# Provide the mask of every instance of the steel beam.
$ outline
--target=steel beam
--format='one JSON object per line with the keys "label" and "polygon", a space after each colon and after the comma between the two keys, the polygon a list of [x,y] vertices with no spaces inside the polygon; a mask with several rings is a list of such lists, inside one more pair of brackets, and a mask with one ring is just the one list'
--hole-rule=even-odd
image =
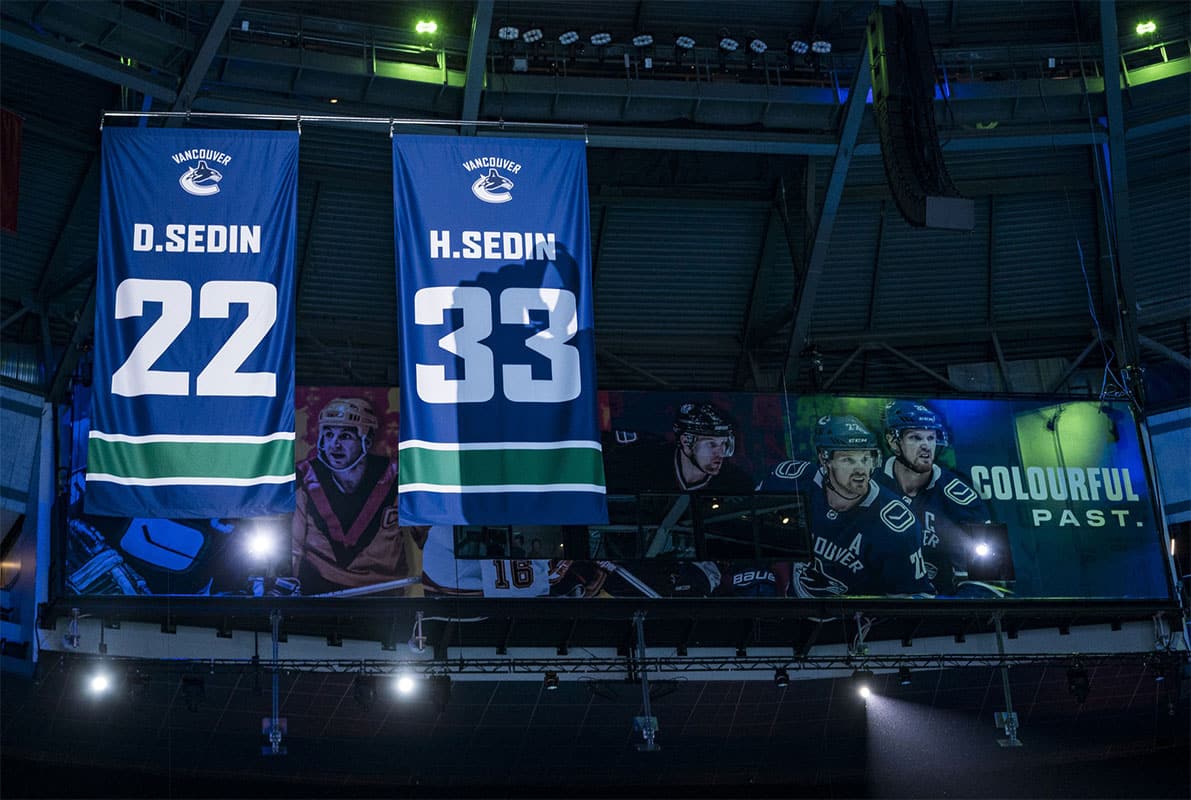
{"label": "steel beam", "polygon": [[[173,104],[170,110],[179,111],[190,110],[193,100],[235,15],[239,9],[240,0],[224,0],[195,54]],[[183,120],[176,118],[167,118],[165,127],[179,127]]]}
{"label": "steel beam", "polygon": [[[487,53],[493,13],[493,0],[477,0],[473,17],[465,75],[464,95],[460,119],[473,122],[477,118],[486,76]],[[476,126],[463,126],[460,131],[464,135],[474,135]]]}
{"label": "steel beam", "polygon": [[869,48],[863,47],[844,111],[841,133],[809,257],[803,283],[798,293],[795,315],[787,347],[785,362],[782,370],[784,378],[792,376],[791,384],[796,384],[799,354],[804,344],[810,323],[819,281],[830,245],[830,240],[865,108],[865,100],[871,85]]}

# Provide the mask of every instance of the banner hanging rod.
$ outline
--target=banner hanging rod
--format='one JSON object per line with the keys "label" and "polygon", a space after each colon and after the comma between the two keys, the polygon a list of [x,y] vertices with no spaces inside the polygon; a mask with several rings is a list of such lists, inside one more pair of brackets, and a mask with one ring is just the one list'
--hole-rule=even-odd
{"label": "banner hanging rod", "polygon": [[398,126],[423,126],[456,127],[471,126],[502,129],[555,129],[582,132],[586,142],[588,126],[584,123],[516,122],[481,120],[475,121],[329,115],[316,115],[256,114],[225,112],[149,111],[142,112],[129,111],[103,111],[101,116],[100,131],[108,118],[178,118],[187,120],[197,118],[234,119],[247,119],[265,121],[293,122],[300,134],[302,122],[388,125],[391,137]]}

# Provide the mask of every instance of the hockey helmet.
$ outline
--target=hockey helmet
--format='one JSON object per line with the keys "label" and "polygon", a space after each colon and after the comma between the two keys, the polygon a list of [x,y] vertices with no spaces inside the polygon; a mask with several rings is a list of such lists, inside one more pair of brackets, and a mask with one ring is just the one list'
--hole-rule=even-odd
{"label": "hockey helmet", "polygon": [[370,437],[377,427],[377,420],[368,400],[361,398],[334,398],[321,411],[319,415],[319,425],[320,431],[326,426],[354,427],[360,438]]}
{"label": "hockey helmet", "polygon": [[695,437],[728,437],[728,443],[724,455],[728,457],[733,456],[735,443],[734,426],[730,420],[713,405],[709,403],[683,403],[679,407],[673,426],[675,432],[681,442],[688,446],[693,445]]}
{"label": "hockey helmet", "polygon": [[886,405],[883,414],[883,425],[886,434],[899,438],[904,431],[913,429],[926,430],[934,430],[937,434],[936,441],[939,446],[946,446],[949,442],[943,417],[923,403],[905,400],[893,400]]}
{"label": "hockey helmet", "polygon": [[849,415],[821,417],[817,422],[813,438],[813,444],[820,453],[825,452],[829,455],[836,450],[878,450],[878,437],[868,430],[855,416]]}

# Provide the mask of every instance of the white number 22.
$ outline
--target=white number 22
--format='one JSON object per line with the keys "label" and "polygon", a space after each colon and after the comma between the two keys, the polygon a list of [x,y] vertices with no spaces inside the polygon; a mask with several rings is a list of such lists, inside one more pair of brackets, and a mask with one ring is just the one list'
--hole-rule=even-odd
{"label": "white number 22", "polygon": [[[484,287],[423,287],[414,296],[415,323],[419,325],[442,325],[447,309],[462,311],[463,325],[437,341],[440,348],[464,360],[464,378],[448,380],[444,365],[415,364],[416,389],[420,400],[429,403],[476,403],[489,401],[495,395],[495,372],[493,351],[481,342],[491,334],[493,325],[491,294]],[[566,343],[578,332],[576,296],[568,290],[549,288],[509,288],[501,292],[499,299],[501,324],[529,325],[531,310],[547,311],[547,328],[525,339],[526,348],[546,357],[550,363],[550,378],[532,379],[532,366],[527,363],[507,363],[502,365],[502,384],[505,397],[514,402],[567,402],[578,397],[582,390],[579,352],[575,346]]]}
{"label": "white number 22", "polygon": [[[238,372],[239,368],[269,333],[277,319],[277,289],[271,283],[252,281],[210,281],[201,286],[199,296],[199,316],[204,319],[229,318],[231,304],[247,304],[247,316],[198,375],[196,381],[196,394],[201,396],[276,397],[276,372]],[[111,375],[112,394],[126,396],[157,395],[184,396],[189,394],[190,373],[186,371],[154,370],[153,366],[188,325],[192,314],[192,288],[185,281],[129,278],[118,284],[115,299],[115,319],[144,316],[144,303],[161,303],[161,315],[144,333],[122,365]]]}

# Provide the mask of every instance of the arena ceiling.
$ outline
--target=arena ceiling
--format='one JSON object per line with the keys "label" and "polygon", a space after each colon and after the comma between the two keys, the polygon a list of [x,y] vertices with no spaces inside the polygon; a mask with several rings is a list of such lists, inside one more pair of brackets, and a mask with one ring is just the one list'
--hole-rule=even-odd
{"label": "arena ceiling", "polygon": [[[588,144],[599,378],[603,388],[675,388],[904,393],[1100,391],[1129,385],[1126,364],[1185,381],[1191,301],[1189,95],[1191,14],[1182,3],[924,1],[944,100],[935,104],[940,140],[955,184],[975,202],[975,229],[968,232],[914,229],[902,221],[887,185],[872,107],[848,103],[872,2],[572,2],[8,2],[2,6],[2,104],[25,118],[18,231],[2,234],[4,375],[60,397],[90,336],[96,238],[99,123],[102,110],[191,111],[191,126],[293,127],[294,122],[212,119],[197,112],[368,117],[470,123],[445,128],[468,136],[521,135],[492,122],[585,124]],[[387,124],[307,122],[301,125],[297,370],[300,384],[396,384],[399,319],[395,300]],[[723,59],[716,45],[723,27],[743,42],[757,36],[769,50],[746,59],[747,44]],[[817,37],[833,45],[827,56],[789,54],[788,39]],[[498,38],[505,26],[544,31],[538,43]],[[414,33],[415,20],[434,18],[441,28],[430,40]],[[1159,23],[1155,34],[1134,33],[1142,17]],[[1120,94],[1105,91],[1105,72],[1121,80]],[[542,128],[534,135],[573,136],[574,130]],[[689,52],[672,44],[680,34],[697,42]],[[640,32],[655,37],[648,48],[630,44]],[[598,48],[589,37],[602,30],[612,41]],[[573,46],[557,42],[568,29],[580,35]]]}

